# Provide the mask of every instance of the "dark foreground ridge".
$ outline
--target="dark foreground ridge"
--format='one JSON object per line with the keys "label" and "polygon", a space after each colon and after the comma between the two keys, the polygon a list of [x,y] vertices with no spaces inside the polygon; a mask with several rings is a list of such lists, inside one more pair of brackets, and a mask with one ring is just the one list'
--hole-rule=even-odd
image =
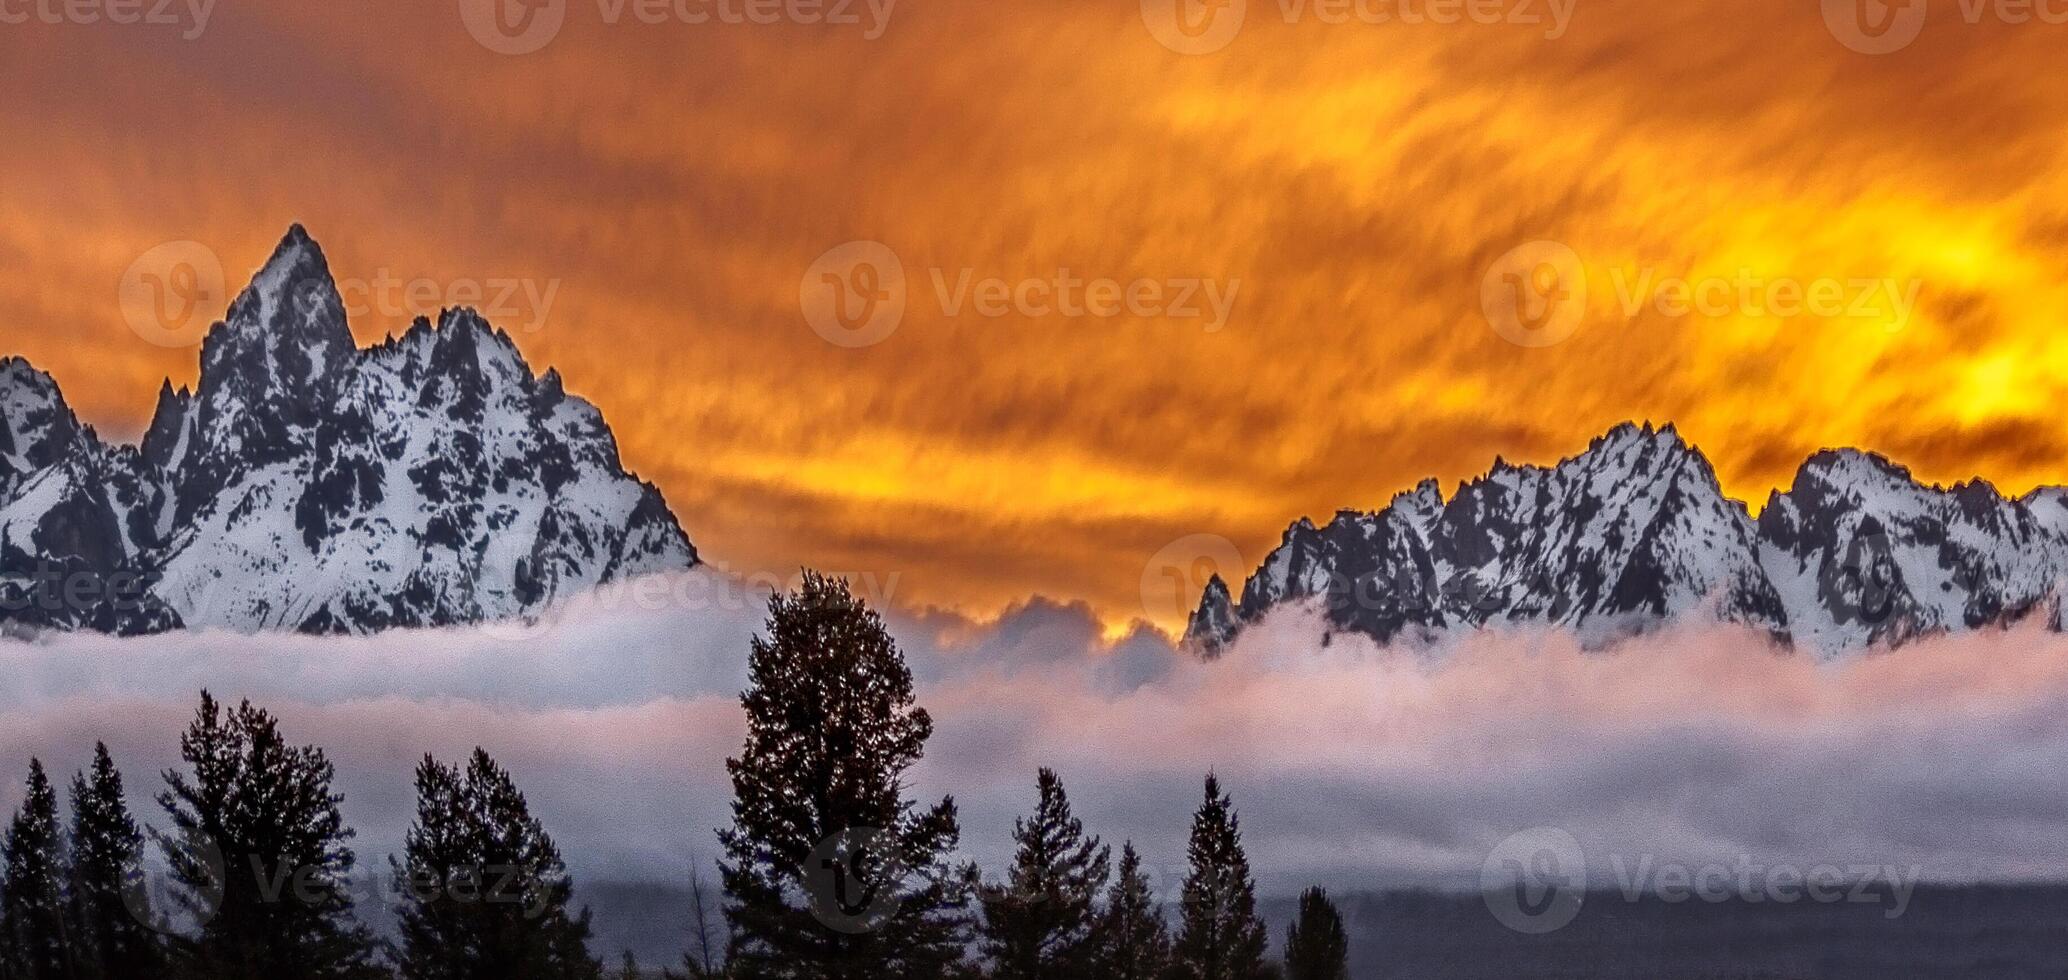
{"label": "dark foreground ridge", "polygon": [[510,338],[469,309],[448,310],[368,349],[354,345],[334,280],[319,246],[296,225],[203,342],[199,383],[193,391],[164,388],[141,447],[106,444],[68,408],[54,379],[19,359],[0,360],[0,626],[12,631],[84,629],[129,634],[189,628],[351,633],[529,617],[567,594],[614,579],[694,566],[698,555],[657,489],[624,470],[613,435],[594,405],[566,393],[556,371],[536,377]]}
{"label": "dark foreground ridge", "polygon": [[[1939,980],[2068,976],[2068,947],[2058,941],[2068,922],[2068,886],[1920,886],[1894,918],[1895,903],[1882,896],[1832,902],[1686,898],[1673,902],[1651,894],[1634,901],[1616,888],[1589,894],[1569,925],[1542,934],[1514,931],[1496,920],[1479,894],[1424,891],[1332,892],[1349,933],[1349,976],[1361,980],[1877,980],[1892,977]],[[592,880],[585,885],[585,900],[595,907],[598,948],[635,950],[643,962],[673,962],[693,926],[688,886]],[[1282,937],[1296,910],[1292,895],[1276,895],[1260,900],[1273,937]]]}
{"label": "dark foreground ridge", "polygon": [[1896,644],[1927,635],[2000,626],[2037,614],[2061,628],[2061,583],[2068,578],[2068,489],[2049,486],[2012,500],[1981,480],[1945,488],[1916,481],[1908,470],[1879,455],[1852,449],[1819,452],[1800,467],[1789,490],[1774,493],[1756,521],[1744,503],[1724,496],[1708,459],[1668,427],[1625,423],[1592,442],[1585,452],[1547,468],[1495,462],[1489,474],[1461,485],[1447,500],[1432,479],[1373,513],[1343,511],[1323,527],[1302,518],[1245,584],[1239,603],[1218,576],[1208,583],[1187,635],[1196,647],[1216,653],[1269,610],[1291,604],[1319,604],[1331,628],[1387,641],[1427,639],[1444,630],[1518,624],[1555,624],[1600,644],[1687,616],[1704,616],[1765,631],[1779,643],[1826,654]]}

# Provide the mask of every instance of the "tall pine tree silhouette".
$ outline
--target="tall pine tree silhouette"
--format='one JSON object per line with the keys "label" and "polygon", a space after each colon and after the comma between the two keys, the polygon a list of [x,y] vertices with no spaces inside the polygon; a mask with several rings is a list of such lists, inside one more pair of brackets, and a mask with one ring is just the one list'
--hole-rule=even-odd
{"label": "tall pine tree silhouette", "polygon": [[719,833],[727,855],[721,867],[732,934],[727,965],[733,976],[870,980],[891,977],[925,980],[959,968],[968,936],[968,872],[949,865],[960,825],[952,796],[923,811],[905,797],[904,777],[933,731],[929,715],[915,704],[911,672],[878,615],[852,595],[846,583],[807,571],[798,591],[771,597],[765,635],[753,638],[750,654],[750,688],[741,695],[749,726],[743,753],[727,762],[734,786],[733,826]]}
{"label": "tall pine tree silhouette", "polygon": [[1081,977],[1091,968],[1098,898],[1109,876],[1110,849],[1084,834],[1081,821],[1073,815],[1061,780],[1045,767],[1038,772],[1038,806],[1032,818],[1015,821],[1016,858],[1005,882],[985,889],[982,898],[984,951],[992,965],[992,976],[1014,980]]}
{"label": "tall pine tree silhouette", "polygon": [[0,975],[15,980],[70,980],[72,957],[64,910],[63,851],[56,793],[40,761],[32,759],[25,800],[12,820],[0,848],[0,857],[4,857],[5,878],[0,887]]}
{"label": "tall pine tree silhouette", "polygon": [[1234,812],[1230,798],[1222,794],[1217,778],[1209,773],[1205,783],[1205,799],[1194,819],[1189,846],[1190,869],[1182,894],[1182,927],[1174,948],[1176,975],[1184,980],[1255,980],[1268,975],[1263,961],[1268,939],[1266,927],[1257,914],[1254,884],[1241,841],[1239,816]]}
{"label": "tall pine tree silhouette", "polygon": [[1348,980],[1348,936],[1340,914],[1323,888],[1309,888],[1301,897],[1297,919],[1287,927],[1285,950],[1287,980]]}
{"label": "tall pine tree silhouette", "polygon": [[246,702],[228,713],[205,690],[195,717],[179,743],[190,772],[167,771],[159,802],[172,822],[174,833],[157,837],[171,866],[177,899],[187,915],[204,920],[197,935],[174,944],[181,969],[210,980],[332,980],[383,975],[372,963],[374,941],[353,919],[349,877],[355,864],[339,805],[343,799],[332,791],[333,767],[318,747],[288,745],[272,716]]}
{"label": "tall pine tree silhouette", "polygon": [[1148,876],[1142,870],[1139,856],[1130,842],[1124,844],[1114,883],[1098,920],[1095,958],[1090,975],[1095,980],[1163,980],[1169,971],[1171,955],[1170,940],[1160,905],[1155,899]]}
{"label": "tall pine tree silhouette", "polygon": [[75,774],[71,786],[70,922],[77,955],[78,980],[121,980],[162,975],[166,968],[159,935],[147,925],[152,914],[142,885],[143,837],[124,800],[123,780],[105,745],[97,742],[91,772]]}
{"label": "tall pine tree silhouette", "polygon": [[590,922],[586,908],[578,917],[568,912],[573,890],[560,853],[508,773],[483,750],[477,747],[464,771],[427,756],[417,768],[418,817],[406,836],[404,858],[393,865],[402,902],[398,917],[400,975],[407,980],[467,980],[496,977],[530,980],[595,980],[603,975],[603,964],[587,952]]}

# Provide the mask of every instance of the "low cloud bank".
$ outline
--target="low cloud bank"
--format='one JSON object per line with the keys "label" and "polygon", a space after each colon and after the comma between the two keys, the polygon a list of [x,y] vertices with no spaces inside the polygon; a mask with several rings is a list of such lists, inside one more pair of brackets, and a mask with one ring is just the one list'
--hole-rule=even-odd
{"label": "low cloud bank", "polygon": [[[2063,637],[2027,629],[1949,638],[1835,663],[1772,653],[1757,636],[1726,627],[1679,627],[1596,653],[1551,630],[1468,636],[1436,655],[1382,650],[1290,611],[1249,629],[1221,661],[1192,663],[1148,631],[1108,644],[1088,608],[1035,599],[983,624],[937,613],[892,615],[938,730],[915,782],[921,794],[954,793],[964,808],[966,852],[994,870],[1006,860],[1012,816],[1031,806],[1036,766],[1058,768],[1088,825],[1111,840],[1136,839],[1169,895],[1182,871],[1184,832],[1208,768],[1234,792],[1252,858],[1267,889],[1474,886],[1487,855],[1510,834],[1559,827],[1580,841],[1596,878],[1641,861],[1736,865],[1896,864],[1935,881],[2068,879],[2068,643]],[[0,645],[0,805],[14,807],[31,754],[63,773],[86,764],[95,738],[109,742],[144,818],[163,823],[150,801],[202,686],[227,699],[249,697],[283,717],[289,736],[331,752],[364,866],[385,866],[412,814],[411,766],[425,752],[454,758],[479,743],[512,768],[580,875],[673,882],[713,855],[730,796],[722,761],[739,747],[747,642],[764,616],[758,601],[630,603],[603,597],[579,602],[542,628],[450,630],[343,639],[195,634],[124,640],[78,636]]]}

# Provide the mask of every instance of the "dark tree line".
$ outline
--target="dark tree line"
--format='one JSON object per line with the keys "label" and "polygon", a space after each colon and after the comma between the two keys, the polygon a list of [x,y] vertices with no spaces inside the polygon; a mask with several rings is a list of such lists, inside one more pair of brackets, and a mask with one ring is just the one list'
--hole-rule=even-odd
{"label": "dark tree line", "polygon": [[[602,980],[603,967],[587,950],[588,914],[570,914],[571,887],[559,853],[506,772],[479,749],[463,770],[427,758],[417,771],[418,813],[391,881],[400,907],[398,939],[381,941],[354,919],[352,831],[343,824],[332,766],[320,748],[290,744],[272,715],[247,703],[228,710],[203,691],[200,708],[179,742],[185,768],[164,773],[165,788],[157,797],[170,829],[145,832],[127,810],[121,776],[104,745],[97,746],[91,770],[72,779],[70,824],[60,824],[58,796],[40,762],[32,759],[26,797],[0,845],[6,872],[0,880],[0,980],[356,980],[399,976],[411,980]],[[166,881],[167,908],[155,907],[146,872],[151,843]]]}
{"label": "dark tree line", "polygon": [[406,899],[400,918],[399,974],[406,980],[459,980],[494,977],[524,980],[602,980],[603,966],[588,952],[589,911],[571,912],[572,886],[558,848],[529,809],[508,773],[478,747],[463,770],[426,756],[417,770],[418,820],[406,835],[404,859],[394,865]]}
{"label": "dark tree line", "polygon": [[729,763],[735,791],[733,827],[722,831],[727,953],[721,965],[691,957],[689,975],[749,978],[952,978],[986,976],[1019,980],[1257,980],[1289,974],[1295,980],[1335,980],[1346,975],[1347,945],[1340,919],[1323,892],[1309,891],[1289,935],[1285,967],[1267,960],[1267,939],[1234,805],[1211,774],[1194,820],[1175,936],[1131,842],[1123,845],[1116,873],[1110,850],[1073,815],[1061,778],[1046,768],[1037,773],[1035,811],[1015,824],[1016,856],[1002,880],[985,881],[974,866],[953,861],[961,827],[952,797],[927,807],[909,795],[906,779],[932,731],[931,719],[914,701],[911,673],[880,619],[840,581],[806,573],[799,591],[773,599],[765,633],[751,647],[750,688],[742,695],[750,727],[743,755]]}
{"label": "dark tree line", "polygon": [[[751,643],[746,744],[728,766],[734,789],[733,826],[720,831],[719,889],[693,875],[690,948],[671,980],[858,980],[998,977],[1013,980],[1339,980],[1346,976],[1346,930],[1324,892],[1309,890],[1285,939],[1282,965],[1270,959],[1234,803],[1211,774],[1193,821],[1186,874],[1171,922],[1131,841],[1117,856],[1075,816],[1060,776],[1040,769],[1033,813],[1015,822],[1013,864],[995,881],[955,857],[962,827],[953,797],[928,804],[914,798],[907,780],[933,731],[902,654],[880,620],[843,582],[807,572],[800,590],[771,598],[766,632]],[[69,822],[41,762],[32,760],[26,795],[0,843],[0,980],[362,980],[635,980],[645,976],[629,953],[610,971],[590,950],[589,911],[576,908],[563,857],[507,771],[480,748],[462,765],[425,757],[416,770],[417,814],[388,878],[399,907],[395,937],[379,939],[356,920],[352,884],[356,862],[325,753],[287,740],[274,716],[246,702],[228,710],[207,693],[179,742],[184,768],[166,771],[157,801],[169,828],[144,830],[126,809],[122,777],[104,746],[71,782]],[[147,865],[166,869],[165,908],[145,886]]]}

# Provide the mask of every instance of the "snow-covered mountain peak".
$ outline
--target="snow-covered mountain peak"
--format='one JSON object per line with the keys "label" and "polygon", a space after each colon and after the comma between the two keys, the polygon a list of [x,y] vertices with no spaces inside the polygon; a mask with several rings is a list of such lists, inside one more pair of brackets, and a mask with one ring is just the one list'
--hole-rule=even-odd
{"label": "snow-covered mountain peak", "polygon": [[1914,485],[1916,481],[1908,469],[1878,453],[1849,448],[1821,450],[1811,456],[1798,468],[1789,492],[1795,494],[1814,492],[1819,488],[1855,496]]}
{"label": "snow-covered mountain peak", "polygon": [[[240,463],[273,463],[308,449],[314,428],[325,415],[349,373],[356,352],[341,299],[321,248],[297,224],[287,233],[272,256],[230,306],[227,317],[213,326],[202,343],[201,374],[191,408],[196,413],[191,451],[204,470],[203,484],[215,484]],[[154,419],[153,428],[172,427],[172,420]],[[192,489],[182,483],[182,497]]]}
{"label": "snow-covered mountain peak", "polygon": [[1394,511],[1418,526],[1428,526],[1441,517],[1445,502],[1439,483],[1433,479],[1425,479],[1418,484],[1415,489],[1396,495],[1386,509]]}
{"label": "snow-covered mountain peak", "polygon": [[[38,472],[0,476],[0,599],[51,567],[129,572],[149,583],[148,595],[131,609],[59,609],[37,616],[0,614],[0,623],[135,631],[177,626],[346,632],[529,616],[575,591],[618,578],[693,566],[697,554],[654,487],[623,469],[614,437],[596,407],[567,393],[557,372],[537,379],[512,339],[471,310],[455,309],[363,351],[355,347],[324,252],[296,225],[204,341],[200,380],[192,393],[164,384],[141,449],[102,446],[87,429],[69,460],[40,459]],[[29,419],[71,419],[47,378],[12,366],[0,371],[0,408],[8,419],[4,439],[24,444]]]}
{"label": "snow-covered mountain peak", "polygon": [[1743,503],[1726,497],[1707,458],[1670,426],[1624,423],[1591,441],[1586,451],[1545,468],[1498,462],[1485,476],[1465,482],[1432,519],[1426,484],[1366,518],[1340,517],[1325,529],[1298,522],[1246,584],[1239,603],[1222,591],[1204,596],[1188,637],[1209,651],[1224,646],[1243,625],[1283,602],[1320,603],[1334,627],[1387,640],[1448,629],[1535,622],[1570,627],[1600,642],[1701,610],[1768,632],[1780,641],[1827,653],[2001,622],[2041,611],[2060,621],[2055,597],[2068,573],[2068,491],[2044,490],[2010,501],[1980,479],[1947,488],[1918,484],[1908,470],[1877,454],[1848,449],[1819,452],[1801,466],[1790,489],[1773,493],[1756,523]]}
{"label": "snow-covered mountain peak", "polygon": [[17,472],[55,462],[71,449],[74,442],[82,433],[77,419],[65,402],[55,380],[22,358],[11,357],[0,361],[0,459]]}
{"label": "snow-covered mountain peak", "polygon": [[1576,469],[1594,472],[1658,472],[1688,468],[1697,476],[1705,476],[1713,482],[1713,471],[1705,455],[1696,447],[1682,438],[1671,423],[1657,428],[1648,422],[1624,422],[1591,441],[1586,452],[1561,461],[1554,469],[1569,471]]}
{"label": "snow-covered mountain peak", "polygon": [[226,318],[212,329],[206,341],[219,349],[222,357],[263,357],[276,378],[287,384],[324,376],[344,363],[353,346],[339,293],[322,248],[297,224],[290,229],[275,251],[231,305]]}

